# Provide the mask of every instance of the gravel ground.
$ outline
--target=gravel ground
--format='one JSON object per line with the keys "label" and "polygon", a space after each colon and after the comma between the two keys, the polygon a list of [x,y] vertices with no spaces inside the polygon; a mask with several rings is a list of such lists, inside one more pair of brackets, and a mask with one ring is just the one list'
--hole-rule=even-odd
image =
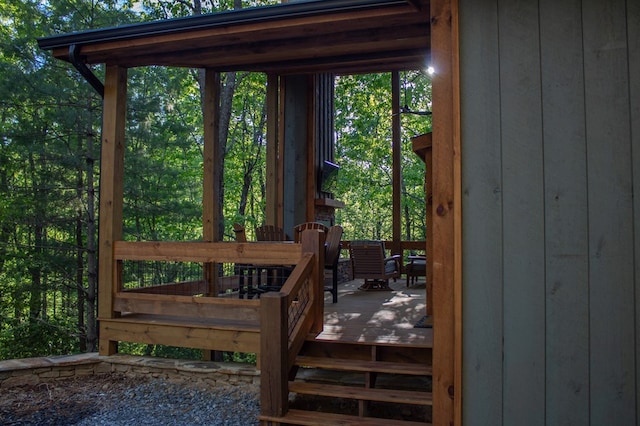
{"label": "gravel ground", "polygon": [[227,386],[214,389],[199,389],[188,384],[178,384],[159,379],[134,379],[120,375],[111,374],[70,379],[11,389],[3,389],[0,395],[0,425],[77,425],[86,426],[107,425],[111,426],[124,425],[215,425],[236,426],[258,425],[259,405],[259,395],[241,387]]}

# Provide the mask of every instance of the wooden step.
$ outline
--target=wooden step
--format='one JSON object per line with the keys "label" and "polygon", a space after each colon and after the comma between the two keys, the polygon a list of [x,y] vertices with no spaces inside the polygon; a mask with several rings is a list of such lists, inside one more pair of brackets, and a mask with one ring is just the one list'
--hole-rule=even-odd
{"label": "wooden step", "polygon": [[[307,356],[312,356],[324,358],[332,358],[370,360],[422,364],[432,364],[432,349],[429,347],[423,347],[415,345],[394,345],[374,343],[325,341],[321,340],[307,340],[300,354]],[[375,352],[375,358],[371,357]]]}
{"label": "wooden step", "polygon": [[346,398],[359,400],[385,402],[393,403],[419,405],[427,406],[432,404],[432,393],[428,392],[410,391],[389,389],[369,388],[323,384],[300,382],[295,382],[289,381],[289,391],[301,394],[325,396],[340,398]]}
{"label": "wooden step", "polygon": [[431,423],[366,417],[330,413],[326,413],[311,411],[297,410],[291,409],[284,417],[260,416],[259,420],[263,421],[286,424],[310,426],[430,426]]}
{"label": "wooden step", "polygon": [[340,371],[368,372],[372,372],[392,374],[400,374],[420,376],[428,376],[432,375],[432,367],[425,364],[379,361],[371,361],[350,359],[306,356],[297,356],[295,364],[299,366],[310,367]]}

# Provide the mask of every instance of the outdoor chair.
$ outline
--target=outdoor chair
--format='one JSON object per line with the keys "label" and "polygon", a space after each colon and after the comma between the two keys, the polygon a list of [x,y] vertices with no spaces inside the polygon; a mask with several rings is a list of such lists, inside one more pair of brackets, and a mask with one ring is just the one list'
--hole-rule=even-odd
{"label": "outdoor chair", "polygon": [[416,283],[419,277],[423,276],[426,277],[426,257],[421,255],[412,255],[408,257],[409,263],[405,266],[406,282],[406,286],[408,287]]}
{"label": "outdoor chair", "polygon": [[235,241],[238,242],[247,242],[246,231],[244,226],[238,223],[234,223],[233,226],[233,230],[235,234]]}
{"label": "outdoor chair", "polygon": [[[251,290],[258,295],[270,291],[278,291],[282,286],[294,268],[287,266],[265,266],[257,267],[257,273],[258,285]],[[263,225],[255,228],[256,241],[265,241],[279,242],[290,241],[289,237],[282,228],[272,225]],[[263,277],[267,279],[263,284]]]}
{"label": "outdoor chair", "polygon": [[401,274],[400,263],[400,255],[394,255],[386,258],[384,244],[382,241],[361,240],[356,240],[351,242],[349,250],[352,264],[353,279],[364,279],[364,284],[358,288],[364,290],[392,290],[389,286],[389,278],[397,279]]}
{"label": "outdoor chair", "polygon": [[[248,264],[234,264],[234,275],[238,277],[238,291],[240,299],[244,299],[245,295],[248,299],[252,299],[254,296],[258,296],[263,292],[258,289],[258,285],[254,286],[254,278],[257,284],[259,270],[252,265]],[[233,223],[233,230],[235,234],[235,241],[244,243],[247,242],[246,231],[245,227],[238,223]]]}
{"label": "outdoor chair", "polygon": [[294,242],[300,242],[302,233],[305,230],[312,230],[316,229],[324,231],[326,236],[329,230],[327,226],[321,223],[317,222],[307,222],[296,225],[294,228]]}
{"label": "outdoor chair", "polygon": [[289,241],[290,239],[286,234],[282,228],[272,225],[263,225],[255,228],[256,238],[259,241]]}
{"label": "outdoor chair", "polygon": [[340,245],[343,229],[341,226],[335,225],[329,228],[326,236],[325,245],[325,262],[324,267],[325,273],[328,269],[332,271],[332,282],[331,286],[325,286],[325,291],[330,291],[332,295],[332,302],[337,304],[338,298],[338,267],[341,245]]}

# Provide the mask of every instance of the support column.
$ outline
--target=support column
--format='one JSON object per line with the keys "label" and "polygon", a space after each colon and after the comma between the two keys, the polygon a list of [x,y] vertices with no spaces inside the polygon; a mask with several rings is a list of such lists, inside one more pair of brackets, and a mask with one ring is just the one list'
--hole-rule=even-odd
{"label": "support column", "polygon": [[461,305],[461,222],[460,108],[459,81],[458,0],[432,0],[430,4],[431,16],[431,48],[434,73],[432,78],[433,122],[433,248],[427,248],[433,250],[434,345],[433,350],[433,425],[461,424]]}
{"label": "support column", "polygon": [[267,106],[267,139],[266,162],[266,196],[265,219],[266,224],[282,226],[282,206],[283,204],[281,186],[282,184],[281,167],[279,167],[279,143],[282,139],[281,130],[279,125],[281,112],[279,99],[280,93],[279,89],[280,81],[279,77],[274,74],[269,74],[267,78],[267,92],[266,96]]}
{"label": "support column", "polygon": [[[114,260],[113,253],[113,242],[122,239],[124,159],[127,81],[127,68],[107,64],[105,72],[105,88],[103,106],[103,119],[101,157],[99,223],[99,262],[98,279],[99,287],[98,296],[99,300],[98,311],[99,318],[113,318],[117,316],[113,309],[113,301],[116,288],[117,265]],[[117,352],[117,342],[106,340],[100,336],[99,343],[99,355],[112,355]]]}

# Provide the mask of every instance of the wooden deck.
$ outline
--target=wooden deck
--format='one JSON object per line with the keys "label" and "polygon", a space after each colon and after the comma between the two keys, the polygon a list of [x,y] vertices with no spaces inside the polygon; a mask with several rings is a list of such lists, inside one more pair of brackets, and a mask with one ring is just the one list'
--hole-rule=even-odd
{"label": "wooden deck", "polygon": [[367,291],[357,290],[364,281],[356,280],[338,284],[338,303],[331,303],[331,294],[327,292],[325,297],[324,320],[324,331],[317,336],[316,340],[326,340],[363,343],[414,345],[424,347],[432,347],[433,341],[433,328],[414,328],[415,324],[425,315],[426,305],[426,293],[424,277],[411,287],[406,288],[406,280],[404,276],[396,281],[390,280],[391,291]]}

